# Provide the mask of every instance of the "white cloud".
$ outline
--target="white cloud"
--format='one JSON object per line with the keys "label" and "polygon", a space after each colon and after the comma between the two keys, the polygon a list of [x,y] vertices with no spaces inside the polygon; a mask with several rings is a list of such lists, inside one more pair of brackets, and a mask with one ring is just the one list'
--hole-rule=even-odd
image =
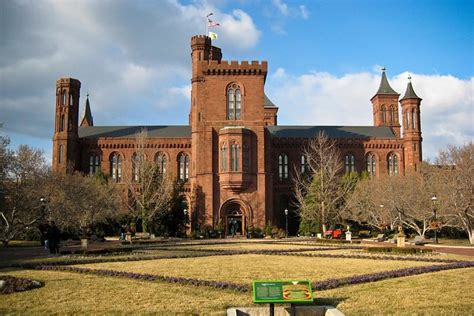
{"label": "white cloud", "polygon": [[284,3],[283,0],[272,0],[272,3],[277,9],[281,14],[286,16],[290,13],[289,12],[287,4]]}
{"label": "white cloud", "polygon": [[308,9],[303,5],[301,5],[299,6],[301,17],[306,20],[309,18],[310,13]]}
{"label": "white cloud", "polygon": [[40,137],[50,140],[53,132],[55,81],[61,77],[74,77],[81,81],[81,107],[88,91],[91,95],[91,105],[95,123],[99,125],[124,124],[150,124],[185,123],[189,109],[189,98],[184,90],[191,76],[190,49],[190,36],[205,33],[205,15],[212,11],[221,24],[218,31],[220,37],[216,44],[222,47],[224,54],[241,53],[252,49],[258,44],[260,33],[249,14],[241,10],[222,11],[209,1],[198,1],[184,4],[178,0],[148,1],[43,0],[39,1],[0,1],[1,22],[0,73],[0,120],[5,122],[3,129],[7,134]]}
{"label": "white cloud", "polygon": [[[348,74],[337,76],[323,72],[315,72],[297,76],[289,75],[284,69],[280,68],[274,74],[270,76],[267,85],[268,95],[279,108],[279,124],[306,125],[373,125],[371,98],[377,90],[380,80],[380,72],[365,72]],[[421,111],[424,157],[429,158],[435,157],[439,150],[445,148],[447,144],[462,144],[473,139],[474,135],[473,125],[474,121],[474,115],[473,106],[474,78],[463,80],[450,76],[411,74],[414,90],[423,100],[421,104]],[[403,96],[406,89],[408,73],[403,73],[388,79],[391,86]]]}

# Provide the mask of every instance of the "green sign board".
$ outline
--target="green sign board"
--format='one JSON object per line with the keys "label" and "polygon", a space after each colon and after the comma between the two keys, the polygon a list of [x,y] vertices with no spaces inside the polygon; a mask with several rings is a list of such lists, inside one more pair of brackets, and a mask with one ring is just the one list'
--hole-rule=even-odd
{"label": "green sign board", "polygon": [[308,281],[253,281],[253,299],[254,303],[313,303],[313,297],[311,283]]}

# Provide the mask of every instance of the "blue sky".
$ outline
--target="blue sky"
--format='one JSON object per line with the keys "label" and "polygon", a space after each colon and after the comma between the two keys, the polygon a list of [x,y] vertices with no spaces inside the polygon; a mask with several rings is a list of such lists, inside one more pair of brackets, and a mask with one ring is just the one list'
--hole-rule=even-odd
{"label": "blue sky", "polygon": [[403,95],[408,74],[412,74],[415,91],[423,98],[422,111],[423,146],[425,158],[432,158],[449,143],[461,144],[473,139],[474,43],[474,1],[351,1],[347,0],[303,1],[267,0],[263,1],[211,1],[37,0],[0,1],[0,122],[5,123],[0,133],[9,135],[14,145],[25,143],[43,149],[50,158],[54,105],[54,83],[59,77],[68,76],[82,80],[81,105],[89,91],[95,125],[160,125],[187,124],[189,105],[190,58],[189,37],[205,30],[205,14],[214,12],[213,18],[222,25],[214,30],[220,35],[213,45],[221,47],[226,60],[268,60],[269,68],[266,89],[268,95],[279,107],[279,125],[372,125],[370,99],[376,91],[380,78],[380,67],[385,65],[393,88]]}

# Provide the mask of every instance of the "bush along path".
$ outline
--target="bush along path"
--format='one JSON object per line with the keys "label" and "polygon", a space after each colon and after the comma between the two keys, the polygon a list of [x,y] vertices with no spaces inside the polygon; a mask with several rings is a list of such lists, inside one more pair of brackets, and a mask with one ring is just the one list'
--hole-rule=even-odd
{"label": "bush along path", "polygon": [[[168,276],[147,274],[101,269],[94,269],[64,266],[43,265],[34,267],[38,270],[57,271],[79,273],[90,274],[109,277],[123,277],[137,280],[155,282],[157,281],[184,285],[203,286],[218,289],[234,290],[240,292],[250,292],[250,285],[245,284],[241,284],[225,281],[218,281]],[[313,282],[313,289],[322,291],[336,288],[348,285],[352,285],[380,281],[380,280],[410,276],[441,271],[448,270],[474,267],[474,261],[462,261],[447,264],[408,268],[359,275],[336,279],[330,279],[318,282]]]}

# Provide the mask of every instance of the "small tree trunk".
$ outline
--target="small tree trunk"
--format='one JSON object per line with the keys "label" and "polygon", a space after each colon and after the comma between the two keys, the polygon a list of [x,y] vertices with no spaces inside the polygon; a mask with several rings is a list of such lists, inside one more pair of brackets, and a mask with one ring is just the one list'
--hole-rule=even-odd
{"label": "small tree trunk", "polygon": [[472,229],[468,231],[469,240],[471,245],[474,245],[474,229]]}
{"label": "small tree trunk", "polygon": [[3,247],[6,248],[8,247],[9,240],[2,240]]}

